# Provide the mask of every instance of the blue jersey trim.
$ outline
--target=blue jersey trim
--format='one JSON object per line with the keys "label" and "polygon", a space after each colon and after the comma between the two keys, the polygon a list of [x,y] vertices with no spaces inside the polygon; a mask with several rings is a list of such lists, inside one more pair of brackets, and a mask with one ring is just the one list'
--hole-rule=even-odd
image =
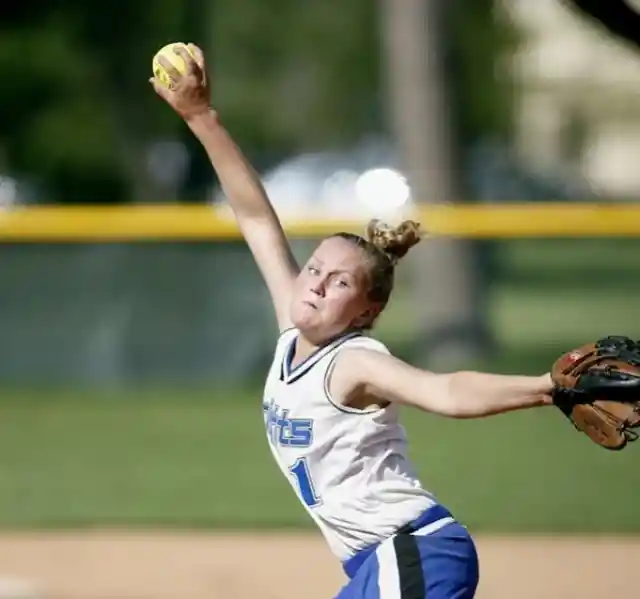
{"label": "blue jersey trim", "polygon": [[341,336],[320,347],[298,365],[293,368],[292,364],[295,352],[298,335],[293,337],[285,351],[281,367],[281,380],[288,384],[293,382],[299,379],[324,357],[329,354],[332,350],[338,347],[348,340],[363,335],[358,331],[354,331]]}

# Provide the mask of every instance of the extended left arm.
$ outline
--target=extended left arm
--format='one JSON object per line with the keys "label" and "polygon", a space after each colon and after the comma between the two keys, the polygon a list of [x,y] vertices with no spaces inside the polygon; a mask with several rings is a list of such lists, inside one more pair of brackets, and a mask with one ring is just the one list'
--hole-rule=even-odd
{"label": "extended left arm", "polygon": [[550,393],[552,389],[552,385],[550,375],[532,376],[500,375],[466,371],[459,371],[451,374],[437,375],[446,377],[447,397],[446,403],[450,408],[450,416],[460,418],[477,418],[517,410],[543,406],[552,404]]}
{"label": "extended left arm", "polygon": [[551,405],[552,382],[549,373],[542,376],[523,376],[503,375],[466,371],[438,374],[414,367],[388,354],[362,349],[349,349],[339,353],[330,381],[331,391],[335,398],[349,405],[350,399],[364,395],[381,399],[381,403],[389,401],[416,407],[426,411],[454,418],[478,418],[521,409]]}

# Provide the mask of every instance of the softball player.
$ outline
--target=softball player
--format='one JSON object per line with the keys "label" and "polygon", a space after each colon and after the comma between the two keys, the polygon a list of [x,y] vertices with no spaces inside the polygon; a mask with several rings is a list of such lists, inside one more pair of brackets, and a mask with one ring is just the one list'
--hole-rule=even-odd
{"label": "softball player", "polygon": [[152,77],[153,88],[182,116],[207,152],[243,234],[269,289],[280,331],[262,402],[267,440],[277,464],[342,565],[348,580],[336,599],[471,599],[478,585],[478,560],[474,543],[466,528],[422,486],[407,456],[406,434],[397,419],[401,404],[453,418],[471,418],[537,406],[550,405],[551,377],[504,376],[470,372],[438,374],[418,369],[392,356],[384,345],[366,334],[386,305],[392,290],[395,264],[420,238],[417,225],[410,220],[391,230],[374,221],[369,225],[366,238],[342,232],[323,240],[301,270],[296,264],[280,223],[257,176],[212,109],[202,53],[193,45],[194,61],[187,52],[177,50],[187,63],[187,72],[181,75],[166,59],[162,63],[173,82],[170,90]]}

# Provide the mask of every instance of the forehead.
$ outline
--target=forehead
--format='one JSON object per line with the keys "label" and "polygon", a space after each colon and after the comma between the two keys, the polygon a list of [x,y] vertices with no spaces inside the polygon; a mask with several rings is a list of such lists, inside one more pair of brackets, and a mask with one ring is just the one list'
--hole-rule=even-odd
{"label": "forehead", "polygon": [[313,252],[312,259],[318,261],[331,268],[352,271],[357,271],[364,268],[363,252],[360,248],[350,241],[337,237],[334,237],[323,240]]}

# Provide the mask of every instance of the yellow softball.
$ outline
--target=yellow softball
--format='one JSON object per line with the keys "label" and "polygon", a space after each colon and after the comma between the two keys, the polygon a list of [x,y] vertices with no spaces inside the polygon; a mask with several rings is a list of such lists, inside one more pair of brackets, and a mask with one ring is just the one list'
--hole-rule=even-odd
{"label": "yellow softball", "polygon": [[163,66],[158,59],[162,56],[175,67],[178,72],[185,73],[186,69],[186,64],[183,58],[174,52],[174,49],[180,47],[186,50],[191,56],[195,56],[188,45],[182,42],[174,42],[166,45],[159,50],[154,56],[152,62],[152,70],[155,77],[164,85],[168,87],[171,82],[171,78]]}

